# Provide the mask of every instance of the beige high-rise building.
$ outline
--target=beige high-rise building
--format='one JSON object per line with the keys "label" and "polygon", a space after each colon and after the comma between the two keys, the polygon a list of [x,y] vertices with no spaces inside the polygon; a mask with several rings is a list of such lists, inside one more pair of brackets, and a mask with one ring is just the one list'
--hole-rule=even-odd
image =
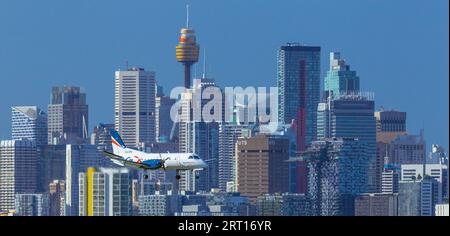
{"label": "beige high-rise building", "polygon": [[281,193],[288,192],[288,163],[286,162],[289,158],[289,138],[282,136],[273,136],[264,134],[260,134],[254,137],[237,139],[236,148],[237,148],[236,155],[236,177],[237,189],[243,196],[247,196],[253,203],[259,195],[269,193]]}

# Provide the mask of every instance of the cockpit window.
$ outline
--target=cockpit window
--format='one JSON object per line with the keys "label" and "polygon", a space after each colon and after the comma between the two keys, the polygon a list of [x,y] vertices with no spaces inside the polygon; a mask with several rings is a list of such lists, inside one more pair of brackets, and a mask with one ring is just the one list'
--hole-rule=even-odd
{"label": "cockpit window", "polygon": [[196,160],[200,159],[197,155],[192,155],[187,158],[189,159],[198,159]]}

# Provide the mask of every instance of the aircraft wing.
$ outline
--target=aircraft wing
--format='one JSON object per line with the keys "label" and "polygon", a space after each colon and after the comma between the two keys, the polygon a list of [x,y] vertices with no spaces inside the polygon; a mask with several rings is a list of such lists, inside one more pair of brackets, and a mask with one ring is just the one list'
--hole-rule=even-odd
{"label": "aircraft wing", "polygon": [[126,160],[122,157],[113,153],[109,152],[105,150],[104,149],[103,153],[105,156],[113,160],[118,161],[122,163],[127,166],[131,166],[137,168],[150,169],[144,164],[135,162],[127,160]]}

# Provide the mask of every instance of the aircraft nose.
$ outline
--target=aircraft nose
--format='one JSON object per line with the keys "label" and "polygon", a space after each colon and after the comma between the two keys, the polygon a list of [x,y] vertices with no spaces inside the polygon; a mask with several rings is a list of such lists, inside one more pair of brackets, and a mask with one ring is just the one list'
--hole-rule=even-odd
{"label": "aircraft nose", "polygon": [[201,163],[202,168],[207,168],[208,166],[206,162],[202,160]]}

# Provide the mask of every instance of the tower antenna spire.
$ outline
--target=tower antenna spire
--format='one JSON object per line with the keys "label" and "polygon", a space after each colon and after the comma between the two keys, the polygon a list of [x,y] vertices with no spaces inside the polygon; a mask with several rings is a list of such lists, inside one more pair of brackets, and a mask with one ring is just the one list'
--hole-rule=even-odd
{"label": "tower antenna spire", "polygon": [[203,64],[203,78],[206,78],[206,49],[204,49],[204,53]]}
{"label": "tower antenna spire", "polygon": [[186,4],[186,28],[189,29],[189,4]]}

